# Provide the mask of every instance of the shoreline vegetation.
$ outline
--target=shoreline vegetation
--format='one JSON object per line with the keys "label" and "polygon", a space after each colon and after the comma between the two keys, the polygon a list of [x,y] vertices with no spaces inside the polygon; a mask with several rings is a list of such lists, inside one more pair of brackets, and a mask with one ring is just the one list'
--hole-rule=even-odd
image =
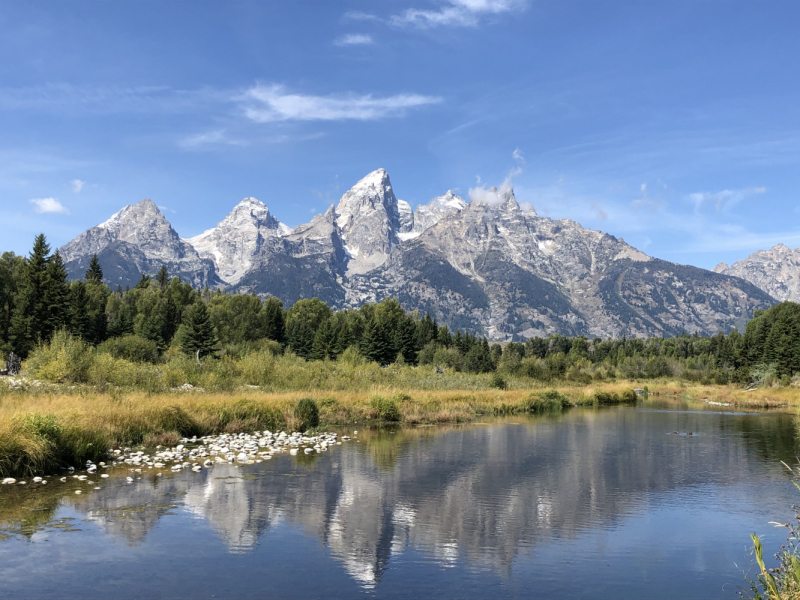
{"label": "shoreline vegetation", "polygon": [[[497,416],[554,413],[576,407],[636,404],[640,381],[606,382],[591,386],[559,385],[547,387],[529,381],[511,380],[512,389],[491,388],[492,376],[484,375],[451,378],[446,375],[435,380],[441,385],[472,384],[468,387],[447,389],[400,387],[374,385],[360,389],[303,389],[273,393],[253,388],[222,392],[206,392],[197,389],[162,393],[114,389],[100,390],[90,386],[29,384],[24,388],[15,388],[0,378],[0,477],[28,476],[55,473],[62,467],[80,467],[88,460],[96,462],[107,458],[107,449],[126,446],[150,448],[176,445],[183,438],[224,433],[249,433],[266,430],[303,431],[350,425],[387,425],[406,426],[471,422],[486,416]],[[650,399],[707,402],[711,407],[766,408],[785,407],[800,397],[794,389],[758,390],[748,393],[730,386],[687,385],[683,382],[646,382]]]}
{"label": "shoreline vegetation", "polygon": [[[133,289],[109,288],[96,255],[82,280],[70,282],[58,251],[52,254],[44,236],[40,234],[26,259],[6,252],[0,259],[0,352],[9,354],[5,370],[14,376],[0,378],[0,475],[31,474],[102,459],[108,448],[124,445],[167,445],[183,437],[270,429],[298,430],[305,421],[296,413],[304,398],[314,406],[322,425],[376,422],[415,424],[467,422],[484,415],[503,415],[561,410],[573,406],[635,403],[634,388],[660,396],[689,398],[715,405],[765,408],[800,404],[800,304],[786,302],[755,314],[742,334],[737,330],[708,337],[684,334],[673,337],[603,339],[555,334],[500,343],[440,323],[429,313],[407,312],[394,297],[352,309],[333,310],[318,298],[297,300],[287,311],[279,298],[196,289],[162,269],[152,278],[145,274]],[[539,321],[521,321],[519,330],[537,329]]]}

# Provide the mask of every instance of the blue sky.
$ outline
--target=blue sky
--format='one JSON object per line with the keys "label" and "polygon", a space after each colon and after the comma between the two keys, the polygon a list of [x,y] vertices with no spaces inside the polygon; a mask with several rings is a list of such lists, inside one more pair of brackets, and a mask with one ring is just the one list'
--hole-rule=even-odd
{"label": "blue sky", "polygon": [[380,166],[389,171],[397,195],[415,206],[453,188],[466,198],[482,186],[512,181],[519,201],[531,203],[542,216],[574,219],[588,227],[607,231],[660,258],[710,268],[780,242],[800,246],[800,1],[655,1],[428,0],[249,2],[73,2],[5,2],[0,12],[0,248],[27,253],[35,233],[45,232],[53,245],[60,245],[124,206],[149,196],[160,206],[181,235],[188,238],[218,223],[241,198],[253,195],[266,203],[276,217],[294,227],[322,211],[362,176]]}

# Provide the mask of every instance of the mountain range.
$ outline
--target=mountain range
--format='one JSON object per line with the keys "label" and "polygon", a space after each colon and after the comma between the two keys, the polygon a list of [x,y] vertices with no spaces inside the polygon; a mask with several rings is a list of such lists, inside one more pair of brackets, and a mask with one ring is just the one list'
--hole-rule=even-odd
{"label": "mountain range", "polygon": [[415,209],[396,197],[388,173],[380,168],[360,180],[323,214],[316,215],[309,223],[290,228],[274,217],[263,202],[246,197],[216,226],[193,238],[182,239],[151,199],[127,206],[103,223],[83,233],[60,249],[71,278],[82,278],[92,256],[97,254],[109,285],[134,285],[143,273],[153,274],[162,266],[193,285],[279,297],[287,307],[302,298],[318,297],[336,309],[351,307],[396,296],[407,310],[429,311],[438,321],[501,341],[556,333],[605,337],[671,335],[683,332],[710,334],[742,327],[755,310],[769,307],[800,288],[797,276],[800,256],[792,253],[795,277],[787,276],[783,287],[773,285],[773,270],[752,257],[711,271],[652,258],[613,235],[585,228],[573,220],[544,218],[518,204],[510,186],[486,190],[467,202],[451,191]]}

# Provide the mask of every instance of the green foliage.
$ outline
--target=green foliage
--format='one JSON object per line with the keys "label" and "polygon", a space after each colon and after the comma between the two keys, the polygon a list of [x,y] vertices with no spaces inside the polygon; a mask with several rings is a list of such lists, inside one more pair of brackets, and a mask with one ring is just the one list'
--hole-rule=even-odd
{"label": "green foliage", "polygon": [[390,399],[379,396],[375,396],[370,400],[370,405],[375,412],[378,419],[391,422],[398,422],[402,419],[402,415],[395,401]]}
{"label": "green foliage", "polygon": [[497,389],[504,390],[508,389],[508,384],[505,378],[498,372],[493,372],[490,387]]}
{"label": "green foliage", "polygon": [[34,378],[57,383],[80,383],[88,380],[88,372],[92,364],[94,352],[79,338],[74,336],[65,330],[59,330],[53,337],[49,344],[42,344],[36,347],[25,364],[25,368]]}
{"label": "green foliage", "polygon": [[119,358],[135,362],[156,362],[159,356],[157,344],[140,336],[134,335],[123,335],[125,336],[110,339],[104,342],[97,347],[97,351],[101,353],[107,353],[115,358]]}
{"label": "green foliage", "polygon": [[199,356],[209,356],[218,349],[216,336],[204,302],[198,301],[191,305],[187,310],[185,319],[179,331],[180,335],[178,341],[181,350],[187,354],[194,355],[199,352]]}
{"label": "green foliage", "polygon": [[304,398],[298,402],[294,409],[294,415],[299,421],[299,427],[301,431],[304,431],[318,427],[319,423],[319,409],[315,401],[309,398]]}
{"label": "green foliage", "polygon": [[568,399],[556,390],[551,390],[531,395],[523,404],[525,412],[532,413],[560,410],[569,406],[570,404]]}

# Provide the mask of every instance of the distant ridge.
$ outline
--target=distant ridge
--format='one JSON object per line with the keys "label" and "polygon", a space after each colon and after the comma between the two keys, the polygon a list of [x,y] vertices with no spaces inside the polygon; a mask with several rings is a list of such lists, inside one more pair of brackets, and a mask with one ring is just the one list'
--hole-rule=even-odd
{"label": "distant ridge", "polygon": [[367,175],[344,194],[338,204],[293,230],[276,219],[262,202],[246,197],[215,227],[191,239],[181,239],[151,200],[128,206],[101,225],[88,230],[61,248],[71,278],[81,277],[92,254],[97,253],[110,284],[134,285],[142,273],[154,274],[164,263],[171,273],[198,286],[277,296],[288,306],[299,299],[317,296],[336,308],[355,307],[390,296],[398,297],[405,308],[429,312],[443,323],[483,334],[493,340],[517,340],[554,333],[608,337],[673,335],[681,332],[711,334],[742,326],[757,309],[770,307],[776,300],[754,284],[728,275],[739,263],[721,273],[654,259],[612,235],[588,229],[569,219],[552,220],[520,207],[511,188],[492,189],[468,203],[450,191],[413,211],[407,202],[397,199],[387,171],[379,169]]}

